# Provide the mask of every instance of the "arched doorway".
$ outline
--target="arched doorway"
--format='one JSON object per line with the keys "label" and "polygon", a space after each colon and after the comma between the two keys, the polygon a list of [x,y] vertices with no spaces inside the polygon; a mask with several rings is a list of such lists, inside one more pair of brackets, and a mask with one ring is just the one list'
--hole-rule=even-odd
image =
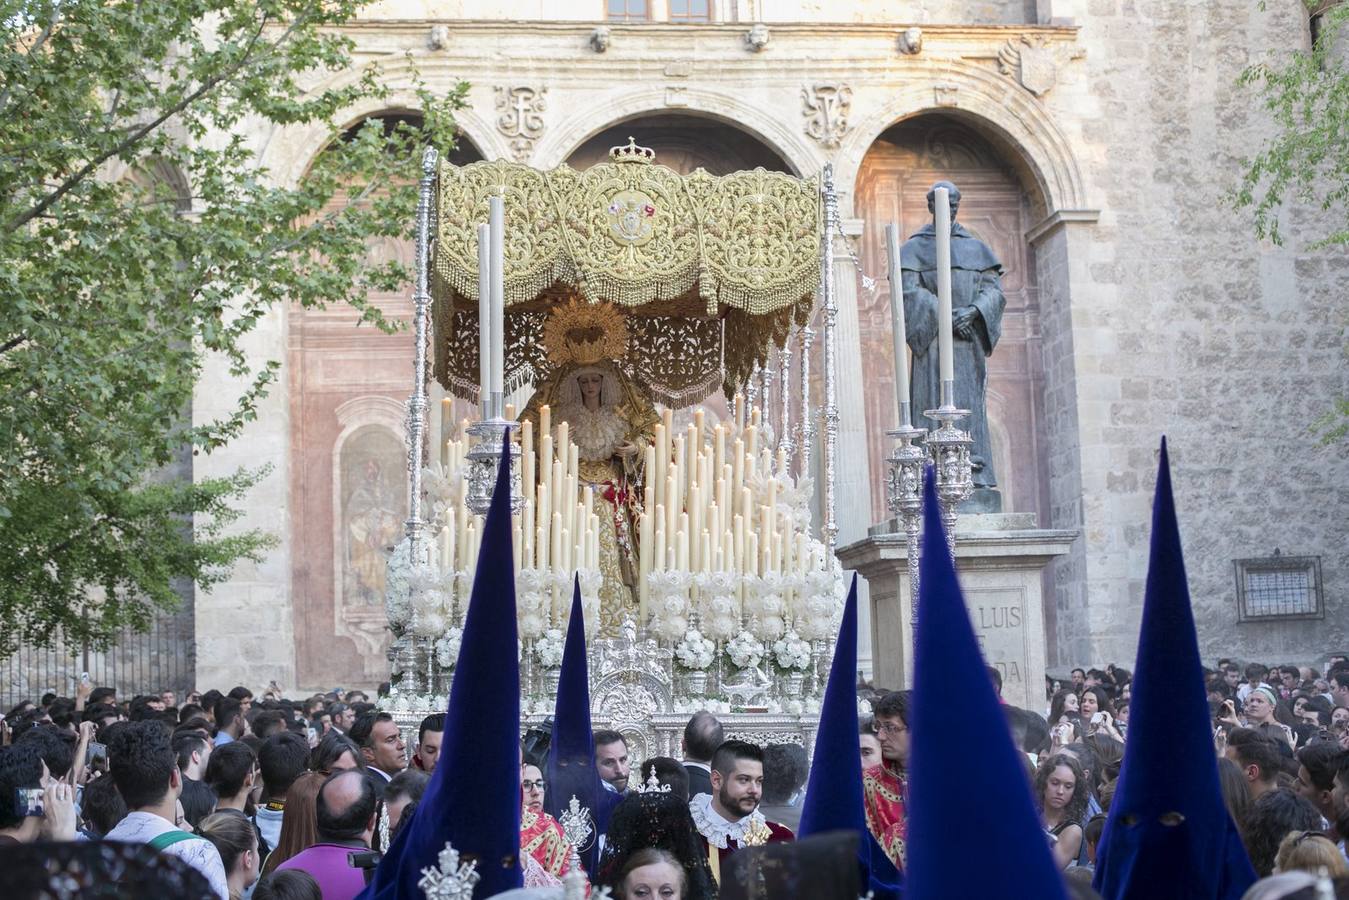
{"label": "arched doorway", "polygon": [[[894,221],[906,237],[930,220],[925,197],[933,182],[947,178],[962,190],[959,222],[992,247],[1004,267],[1002,282],[1007,301],[1001,338],[989,361],[988,411],[996,471],[1005,512],[1029,512],[1048,523],[1048,477],[1041,449],[1044,445],[1044,386],[1037,286],[1033,250],[1024,236],[1044,201],[1019,178],[1009,157],[971,125],[948,115],[925,114],[898,123],[882,134],[868,150],[858,174],[855,211],[865,222],[860,253],[867,272],[885,274],[884,225]],[[892,442],[884,434],[897,423],[888,280],[879,277],[874,294],[860,292],[859,309],[871,472],[885,472],[884,458]],[[887,519],[883,479],[873,478],[873,519]]]}
{"label": "arched doorway", "polygon": [[[387,620],[382,593],[382,556],[401,537],[406,511],[406,452],[402,434],[403,405],[411,388],[412,331],[386,334],[368,325],[358,327],[359,313],[338,305],[320,309],[291,308],[288,312],[289,342],[287,364],[291,400],[289,429],[291,565],[297,680],[303,689],[386,681]],[[392,320],[410,322],[413,310],[409,291],[369,293],[368,300]],[[368,248],[372,261],[398,260],[412,270],[415,250],[408,240],[382,239]],[[476,147],[461,134],[459,145],[447,158],[459,165],[483,158]],[[372,117],[390,127],[398,121],[418,124],[419,115],[399,109]],[[350,125],[349,132],[368,120]]]}

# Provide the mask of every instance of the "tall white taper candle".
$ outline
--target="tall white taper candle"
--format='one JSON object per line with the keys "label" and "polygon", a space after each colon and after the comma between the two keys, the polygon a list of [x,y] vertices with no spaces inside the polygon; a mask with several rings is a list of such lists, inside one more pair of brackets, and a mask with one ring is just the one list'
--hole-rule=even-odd
{"label": "tall white taper candle", "polygon": [[480,417],[490,418],[491,370],[491,299],[492,263],[490,225],[480,224],[477,231],[478,238],[479,292],[478,310],[479,314],[479,367],[480,385],[479,397]]}
{"label": "tall white taper candle", "polygon": [[[940,374],[943,385],[954,382],[953,367],[952,301],[951,292],[951,220],[949,190],[943,186],[934,191],[934,227],[936,235]],[[954,397],[942,399],[954,404]]]}
{"label": "tall white taper candle", "polygon": [[901,261],[897,226],[891,222],[885,227],[892,320],[892,338],[894,357],[894,373],[897,399],[900,413],[900,426],[911,426],[909,409],[906,405],[910,396],[907,348],[906,322],[904,312]]}
{"label": "tall white taper candle", "polygon": [[[491,371],[491,388],[495,401],[499,403],[504,395],[504,201],[501,195],[490,197],[489,205],[490,245],[492,253],[491,286]],[[493,414],[499,417],[503,411],[499,409],[494,409]]]}

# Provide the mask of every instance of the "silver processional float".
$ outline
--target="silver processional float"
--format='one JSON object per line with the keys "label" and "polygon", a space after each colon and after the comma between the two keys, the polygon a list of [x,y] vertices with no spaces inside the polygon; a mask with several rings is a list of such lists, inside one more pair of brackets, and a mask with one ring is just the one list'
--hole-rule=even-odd
{"label": "silver processional float", "polygon": [[[703,708],[718,714],[729,737],[811,746],[845,591],[834,549],[838,532],[835,488],[839,429],[834,257],[842,231],[831,165],[813,179],[755,169],[716,177],[702,170],[680,176],[631,139],[590,170],[538,170],[505,160],[454,166],[425,150],[417,216],[414,385],[407,407],[409,506],[406,535],[390,559],[386,604],[391,632],[392,693],[384,704],[406,730],[446,707],[486,511],[506,433],[510,443],[523,728],[542,721],[553,709],[574,577],[582,584],[594,723],[624,733],[633,760],[676,755],[688,715]],[[939,428],[929,434],[903,415],[887,478],[889,508],[907,527],[911,571],[916,568],[922,465],[934,461],[947,530],[970,487],[969,442],[945,380]],[[477,405],[478,418],[429,433],[429,378],[452,396]],[[817,324],[822,330],[823,385],[810,380]]]}

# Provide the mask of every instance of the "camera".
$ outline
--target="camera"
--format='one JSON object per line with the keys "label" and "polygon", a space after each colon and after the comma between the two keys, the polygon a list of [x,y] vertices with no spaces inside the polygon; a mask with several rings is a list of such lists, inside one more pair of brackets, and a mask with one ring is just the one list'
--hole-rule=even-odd
{"label": "camera", "polygon": [[43,788],[16,788],[16,814],[20,817],[43,817],[45,813],[43,801]]}
{"label": "camera", "polygon": [[366,884],[371,882],[375,870],[378,866],[381,859],[381,853],[374,850],[363,850],[359,851],[352,851],[347,854],[349,867],[362,870]]}

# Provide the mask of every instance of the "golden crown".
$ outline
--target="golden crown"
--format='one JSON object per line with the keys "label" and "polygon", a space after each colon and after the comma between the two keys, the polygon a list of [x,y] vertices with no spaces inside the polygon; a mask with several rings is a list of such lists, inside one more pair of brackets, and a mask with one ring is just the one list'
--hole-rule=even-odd
{"label": "golden crown", "polygon": [[610,148],[609,154],[612,161],[619,162],[653,163],[655,159],[655,151],[649,148],[641,147],[635,144],[635,137],[629,136],[629,143],[625,146],[615,146]]}
{"label": "golden crown", "polygon": [[544,326],[544,341],[550,362],[557,367],[569,365],[591,365],[605,361],[619,361],[627,354],[629,336],[624,314],[608,302],[591,304],[577,297],[553,307]]}

